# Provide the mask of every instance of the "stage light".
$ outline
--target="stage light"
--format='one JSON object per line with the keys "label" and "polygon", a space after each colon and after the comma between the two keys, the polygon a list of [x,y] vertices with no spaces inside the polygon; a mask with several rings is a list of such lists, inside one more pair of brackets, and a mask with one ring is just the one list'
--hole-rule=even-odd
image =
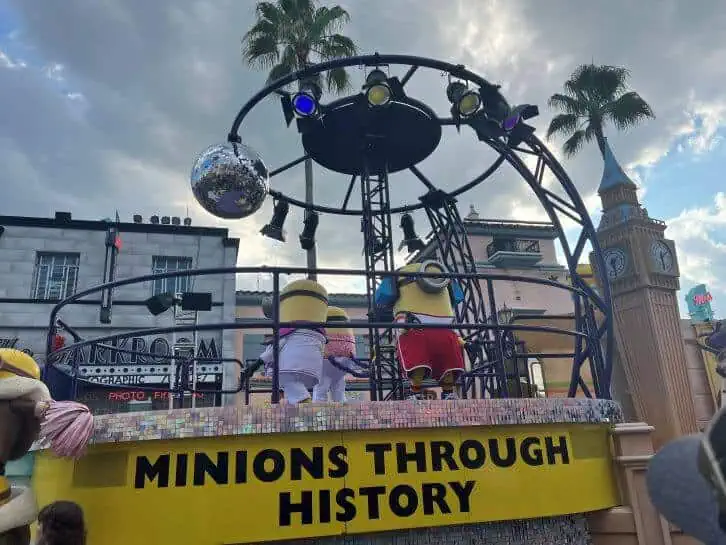
{"label": "stage light", "polygon": [[211,292],[186,292],[179,296],[171,292],[167,292],[153,296],[146,300],[145,304],[150,313],[155,316],[160,315],[176,305],[180,305],[182,310],[189,311],[210,311],[212,308],[212,296]]}
{"label": "stage light", "polygon": [[285,242],[285,238],[284,223],[289,211],[289,204],[285,201],[282,200],[275,203],[273,211],[273,216],[270,222],[263,227],[260,232],[264,236],[281,242]]}
{"label": "stage light", "polygon": [[322,95],[321,87],[315,81],[305,81],[301,83],[299,91],[293,95],[291,101],[294,112],[301,117],[313,117],[318,113],[319,107],[319,101]]}
{"label": "stage light", "polygon": [[366,97],[370,105],[376,107],[384,106],[389,103],[392,97],[391,89],[387,82],[387,75],[381,69],[375,69],[368,74],[365,87],[366,91]]}
{"label": "stage light", "polygon": [[481,106],[482,102],[481,97],[478,92],[468,89],[466,85],[459,81],[455,81],[448,84],[446,92],[447,97],[454,107],[459,115],[463,117],[468,117],[476,113]]}
{"label": "stage light", "polygon": [[539,110],[536,105],[525,104],[514,107],[502,122],[502,128],[506,131],[511,131],[523,120],[531,119],[539,115]]}
{"label": "stage light", "polygon": [[299,238],[302,249],[308,251],[314,248],[315,244],[315,235],[319,220],[319,215],[313,211],[307,212],[303,222],[304,226],[303,230]]}
{"label": "stage light", "polygon": [[166,311],[170,308],[178,301],[174,293],[169,292],[156,295],[151,297],[144,302],[149,312],[154,316],[159,315]]}
{"label": "stage light", "polygon": [[404,213],[401,217],[401,221],[400,226],[404,235],[404,239],[399,247],[399,252],[405,244],[409,253],[419,252],[425,250],[425,245],[418,236],[415,231],[415,227],[413,218],[409,213]]}
{"label": "stage light", "polygon": [[310,95],[304,92],[300,92],[293,96],[292,101],[293,108],[296,114],[302,117],[312,117],[317,111],[318,105],[316,100]]}

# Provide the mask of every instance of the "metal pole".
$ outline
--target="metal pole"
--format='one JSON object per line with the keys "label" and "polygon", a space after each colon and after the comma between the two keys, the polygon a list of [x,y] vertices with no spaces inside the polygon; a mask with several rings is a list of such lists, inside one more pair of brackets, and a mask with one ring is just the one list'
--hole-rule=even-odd
{"label": "metal pole", "polygon": [[[314,204],[313,168],[312,159],[308,158],[304,161],[305,173],[305,203],[309,205]],[[312,280],[317,280],[317,253],[316,255],[317,247],[315,243],[306,253],[308,273],[308,278]],[[306,210],[306,217],[309,212]]]}
{"label": "metal pole", "polygon": [[273,273],[273,303],[272,307],[273,321],[273,370],[272,383],[271,402],[275,404],[279,403],[279,392],[280,388],[279,377],[279,350],[280,340],[279,317],[280,306],[279,295],[280,282],[279,281],[279,273],[276,269]]}
{"label": "metal pole", "polygon": [[[193,348],[191,353],[192,377],[192,392],[190,392],[191,398],[191,408],[196,408],[196,394],[198,379],[197,359],[198,337],[199,332],[195,329],[193,336]],[[198,311],[194,310],[194,325],[196,326],[198,322]]]}
{"label": "metal pole", "polygon": [[[169,410],[174,409],[174,383],[176,375],[176,354],[177,334],[175,330],[172,334],[172,345],[171,349],[172,353],[172,357],[170,361],[169,374]],[[177,309],[177,305],[175,301],[172,308],[173,314],[173,319],[174,325],[176,325]]]}

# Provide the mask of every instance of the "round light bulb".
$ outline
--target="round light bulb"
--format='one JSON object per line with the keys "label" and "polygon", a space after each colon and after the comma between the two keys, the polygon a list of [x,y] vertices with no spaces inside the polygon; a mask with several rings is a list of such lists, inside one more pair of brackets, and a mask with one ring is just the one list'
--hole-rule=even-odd
{"label": "round light bulb", "polygon": [[479,108],[481,104],[481,99],[477,93],[473,91],[469,91],[462,95],[458,102],[458,107],[459,113],[463,116],[469,116],[475,113]]}
{"label": "round light bulb", "polygon": [[391,95],[390,90],[387,85],[379,84],[370,87],[367,92],[367,98],[369,103],[373,106],[382,106],[386,104],[390,101]]}

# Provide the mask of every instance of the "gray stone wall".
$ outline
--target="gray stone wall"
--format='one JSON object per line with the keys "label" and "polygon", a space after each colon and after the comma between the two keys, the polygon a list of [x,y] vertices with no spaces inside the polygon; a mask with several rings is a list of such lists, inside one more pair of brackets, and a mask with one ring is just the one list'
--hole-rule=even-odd
{"label": "gray stone wall", "polygon": [[[82,291],[102,283],[105,254],[105,231],[15,226],[7,226],[0,240],[0,299],[6,298],[6,302],[0,302],[0,337],[19,337],[19,347],[32,349],[41,361],[45,350],[45,338],[53,305],[28,302],[32,295],[32,283],[37,251],[80,253],[77,291]],[[182,235],[173,233],[151,233],[121,232],[122,248],[118,255],[116,279],[152,274],[153,256],[191,257],[195,268],[228,267],[236,264],[236,248],[223,246],[223,236]],[[67,305],[58,316],[88,338],[152,327],[163,327],[172,325],[171,312],[153,318],[143,306],[114,305],[112,312],[112,324],[104,325],[99,322],[100,305]],[[193,282],[193,291],[212,292],[214,301],[225,305],[199,314],[199,323],[233,322],[235,311],[235,283],[233,275],[196,276]],[[151,281],[119,287],[114,292],[114,301],[137,301],[141,303],[153,294]],[[221,334],[209,332],[202,335],[206,338],[214,338],[226,358],[234,356],[234,330]],[[83,299],[100,301],[100,291]],[[19,300],[7,302],[7,298]],[[227,374],[235,374],[233,368]]]}

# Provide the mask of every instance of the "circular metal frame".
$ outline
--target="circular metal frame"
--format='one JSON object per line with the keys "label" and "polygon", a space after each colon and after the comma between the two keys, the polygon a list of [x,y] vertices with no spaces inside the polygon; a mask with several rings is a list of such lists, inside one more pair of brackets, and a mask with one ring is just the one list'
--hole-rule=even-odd
{"label": "circular metal frame", "polygon": [[[607,282],[602,282],[601,293],[596,292],[577,272],[577,266],[588,243],[591,247],[595,267],[599,270],[606,270],[594,226],[582,199],[565,170],[541,141],[532,133],[525,136],[517,146],[512,146],[506,138],[479,137],[500,155],[481,175],[445,195],[453,198],[475,187],[488,178],[506,161],[522,176],[534,193],[558,232],[558,239],[562,247],[571,279],[575,286],[585,291],[586,299],[575,299],[575,315],[587,317],[589,329],[598,331],[604,339],[604,355],[600,354],[604,361],[598,362],[603,366],[602,387],[609,391],[614,339],[610,287]],[[228,135],[229,142],[242,142],[239,132],[249,112],[266,97],[273,93],[282,93],[285,87],[294,82],[307,79],[332,69],[356,66],[377,67],[384,65],[402,65],[410,68],[400,82],[405,85],[419,67],[437,70],[455,79],[464,80],[481,88],[492,89],[498,87],[465,67],[425,57],[377,54],[338,59],[318,64],[288,75],[271,83],[254,95],[239,111]],[[339,208],[306,203],[271,189],[270,194],[275,198],[303,208],[321,213],[360,216],[364,215],[364,210],[351,210],[347,208],[347,198]],[[581,227],[573,245],[566,237],[562,224],[565,219],[573,221]],[[424,201],[390,208],[390,214],[404,213],[426,208]],[[441,125],[471,125],[471,120],[464,118],[458,121],[439,117]],[[409,170],[431,190],[437,190],[416,167]],[[556,190],[545,188],[543,182],[547,174],[560,184]],[[303,157],[271,172],[271,177],[303,161],[308,157]],[[603,324],[596,324],[592,305],[605,315]],[[534,169],[530,169],[523,159],[523,155],[537,158]]]}
{"label": "circular metal frame", "polygon": [[[537,331],[572,336],[576,346],[574,354],[528,354],[539,357],[574,357],[569,395],[573,396],[578,385],[583,383],[579,368],[590,358],[597,397],[609,397],[612,353],[614,344],[609,284],[603,283],[602,293],[597,293],[577,272],[577,265],[588,243],[592,248],[596,269],[606,270],[594,227],[582,199],[565,171],[539,139],[530,133],[521,138],[516,145],[507,137],[479,135],[479,139],[500,154],[483,173],[451,192],[439,191],[414,165],[408,169],[426,186],[429,194],[441,194],[451,203],[455,197],[483,182],[506,161],[523,177],[537,197],[557,231],[572,282],[572,286],[539,278],[469,273],[465,262],[461,273],[457,264],[448,263],[449,272],[405,273],[377,269],[366,264],[366,270],[317,269],[319,275],[361,275],[367,278],[407,276],[411,278],[455,279],[476,284],[481,299],[480,281],[486,283],[491,308],[487,313],[493,319],[461,320],[451,324],[452,329],[495,332],[495,342],[472,347],[477,350],[493,350],[496,357],[516,354],[513,331]],[[78,293],[55,306],[51,314],[47,351],[51,354],[51,343],[58,314],[63,307],[91,294],[105,289],[162,278],[216,274],[273,273],[272,319],[263,321],[222,323],[146,329],[109,335],[94,339],[81,339],[55,353],[58,354],[86,346],[135,336],[244,328],[274,330],[275,360],[278,355],[280,327],[292,326],[273,319],[279,315],[280,274],[305,274],[308,269],[253,267],[207,269],[150,275],[118,281]],[[576,328],[572,330],[549,327],[498,323],[492,285],[497,279],[547,285],[570,291],[574,302]],[[231,143],[241,143],[239,131],[246,117],[255,106],[271,93],[283,93],[283,88],[296,81],[308,79],[331,69],[357,66],[406,65],[411,68],[399,82],[404,86],[419,67],[434,69],[489,90],[497,87],[464,67],[422,57],[377,54],[336,60],[309,67],[272,83],[253,96],[238,113],[228,137]],[[269,191],[273,198],[319,213],[366,217],[371,211],[347,209],[347,202],[355,180],[354,176],[343,204],[339,207],[310,205],[273,190]],[[406,325],[372,318],[368,321],[351,322],[350,327],[371,331],[392,330]],[[431,220],[432,208],[425,199],[419,202],[385,210],[387,215],[425,209]],[[573,221],[581,228],[572,245],[565,235],[562,223],[566,218]],[[464,118],[458,120],[437,118],[442,127],[457,124],[475,129],[472,119]],[[269,173],[272,177],[306,160],[305,156]],[[547,174],[559,182],[558,191],[545,188],[543,182]],[[523,154],[536,158],[535,168],[530,169],[524,161]],[[595,316],[596,309],[602,313],[604,320],[598,323]],[[272,393],[279,391],[279,383],[273,378]],[[309,323],[310,328],[327,324]],[[190,389],[177,386],[175,391]],[[603,343],[604,355],[600,350]]]}

